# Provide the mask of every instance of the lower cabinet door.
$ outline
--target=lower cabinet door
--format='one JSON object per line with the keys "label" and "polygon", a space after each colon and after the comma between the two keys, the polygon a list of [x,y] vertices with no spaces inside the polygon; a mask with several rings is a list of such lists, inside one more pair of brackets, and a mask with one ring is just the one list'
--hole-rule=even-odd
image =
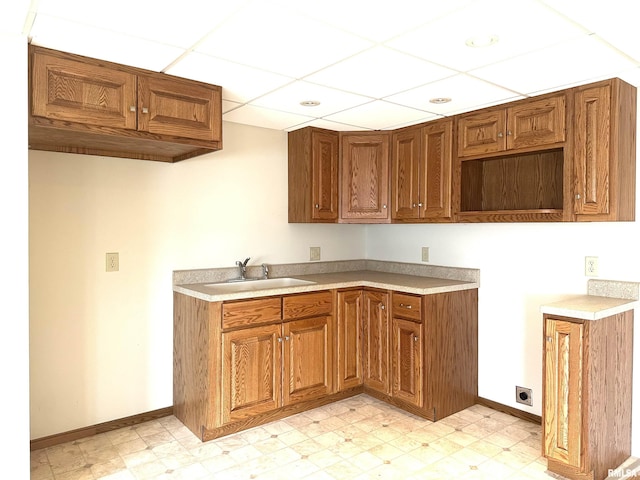
{"label": "lower cabinet door", "polygon": [[583,370],[583,324],[547,318],[545,322],[544,379],[545,384],[544,405],[544,452],[547,457],[577,468],[581,467],[582,433],[582,404],[581,397]]}
{"label": "lower cabinet door", "polygon": [[363,381],[365,386],[385,394],[390,394],[389,381],[389,319],[388,315],[389,295],[381,292],[364,290],[363,299],[363,364],[364,370]]}
{"label": "lower cabinet door", "polygon": [[257,414],[276,409],[281,406],[281,326],[278,324],[223,333],[222,378],[223,391],[222,396],[222,424],[247,418]]}
{"label": "lower cabinet door", "polygon": [[283,324],[283,343],[284,347],[283,368],[283,405],[314,399],[333,393],[333,343],[332,316],[324,316],[288,322]]}
{"label": "lower cabinet door", "polygon": [[392,396],[422,408],[423,376],[423,345],[422,324],[403,319],[392,318]]}

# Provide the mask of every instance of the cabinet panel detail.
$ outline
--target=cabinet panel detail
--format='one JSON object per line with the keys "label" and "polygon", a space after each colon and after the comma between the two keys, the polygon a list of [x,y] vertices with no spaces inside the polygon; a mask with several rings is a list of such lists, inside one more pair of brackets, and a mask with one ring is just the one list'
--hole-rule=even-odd
{"label": "cabinet panel detail", "polygon": [[362,304],[363,295],[361,290],[338,292],[338,315],[337,350],[338,391],[362,385],[363,381],[363,353],[362,349],[363,337],[363,321]]}
{"label": "cabinet panel detail", "polygon": [[363,348],[364,352],[364,385],[386,394],[390,393],[389,376],[389,339],[388,294],[384,293],[364,291],[364,332],[363,336],[364,342]]}
{"label": "cabinet panel detail", "polygon": [[422,366],[423,348],[422,324],[407,320],[394,318],[392,322],[392,374],[393,382],[392,395],[420,407],[422,406],[422,380],[423,370]]}

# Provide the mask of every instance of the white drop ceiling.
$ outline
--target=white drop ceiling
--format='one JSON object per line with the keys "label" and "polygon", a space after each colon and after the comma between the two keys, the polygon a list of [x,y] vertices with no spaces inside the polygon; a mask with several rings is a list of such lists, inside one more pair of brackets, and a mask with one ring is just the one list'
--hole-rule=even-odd
{"label": "white drop ceiling", "polygon": [[[23,20],[22,31],[34,44],[215,84],[223,86],[223,120],[286,131],[311,125],[338,130],[390,129],[615,76],[638,86],[640,82],[639,2],[635,0],[149,0],[32,0],[30,5],[11,2],[0,8],[7,18]],[[498,41],[487,47],[468,47],[467,40],[492,35]],[[319,101],[320,105],[310,108],[299,103],[308,100]],[[432,98],[451,98],[449,103],[430,103]]]}

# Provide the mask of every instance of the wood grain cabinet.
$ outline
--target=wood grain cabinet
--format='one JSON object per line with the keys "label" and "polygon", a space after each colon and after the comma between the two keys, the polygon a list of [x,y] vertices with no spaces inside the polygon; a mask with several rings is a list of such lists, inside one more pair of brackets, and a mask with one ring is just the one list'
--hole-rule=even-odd
{"label": "wood grain cabinet", "polygon": [[421,308],[422,298],[418,296],[408,295],[394,292],[392,308],[393,314],[391,329],[391,360],[392,396],[421,408],[423,401],[423,364],[424,360],[423,351],[424,338]]}
{"label": "wood grain cabinet", "polygon": [[389,197],[390,186],[389,179],[389,154],[390,136],[388,132],[359,132],[357,133],[341,133],[340,175],[340,221],[344,223],[386,223],[390,221]]}
{"label": "wood grain cabinet", "polygon": [[363,295],[363,343],[362,347],[364,372],[363,377],[363,383],[366,388],[386,395],[390,394],[389,329],[389,292],[370,290],[364,290]]}
{"label": "wood grain cabinet", "polygon": [[29,145],[33,149],[173,162],[221,149],[222,145],[221,88],[217,86],[42,48],[30,46],[30,100]]}
{"label": "wood grain cabinet", "polygon": [[363,293],[361,289],[338,291],[337,296],[337,352],[336,356],[337,366],[337,389],[341,391],[363,385],[363,319],[364,315],[363,308]]}
{"label": "wood grain cabinet", "polygon": [[307,127],[288,133],[288,223],[337,223],[339,214],[338,201],[338,189],[339,141],[337,132],[311,127]]}
{"label": "wood grain cabinet", "polygon": [[547,96],[542,99],[536,99],[519,102],[512,107],[492,108],[459,116],[457,122],[458,157],[479,156],[503,151],[557,144],[565,141],[566,103],[565,94]]}
{"label": "wood grain cabinet", "polygon": [[608,477],[608,470],[616,468],[629,457],[631,448],[631,409],[633,310],[598,320],[581,320],[544,314],[543,405],[543,446],[549,470],[573,480],[583,479],[602,480]]}
{"label": "wood grain cabinet", "polygon": [[392,208],[391,218],[393,222],[416,221],[446,221],[451,219],[452,130],[454,125],[451,119],[427,123],[423,126],[403,129],[394,132],[392,138],[391,176]]}
{"label": "wood grain cabinet", "polygon": [[578,221],[633,221],[635,217],[635,199],[636,103],[636,89],[618,79],[614,79],[574,89],[574,117],[573,210]]}

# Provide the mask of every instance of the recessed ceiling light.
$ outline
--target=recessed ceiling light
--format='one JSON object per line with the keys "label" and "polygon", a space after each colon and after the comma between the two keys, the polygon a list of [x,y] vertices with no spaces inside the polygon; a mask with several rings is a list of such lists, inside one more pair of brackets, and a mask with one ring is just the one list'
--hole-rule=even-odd
{"label": "recessed ceiling light", "polygon": [[321,102],[316,100],[305,100],[300,102],[300,105],[307,107],[312,107],[319,106]]}
{"label": "recessed ceiling light", "polygon": [[437,104],[442,104],[451,102],[452,99],[448,97],[437,97],[429,100],[430,103]]}
{"label": "recessed ceiling light", "polygon": [[490,46],[496,44],[499,40],[499,36],[492,34],[484,34],[482,35],[476,35],[469,38],[465,41],[465,44],[470,47],[477,48],[481,48]]}

